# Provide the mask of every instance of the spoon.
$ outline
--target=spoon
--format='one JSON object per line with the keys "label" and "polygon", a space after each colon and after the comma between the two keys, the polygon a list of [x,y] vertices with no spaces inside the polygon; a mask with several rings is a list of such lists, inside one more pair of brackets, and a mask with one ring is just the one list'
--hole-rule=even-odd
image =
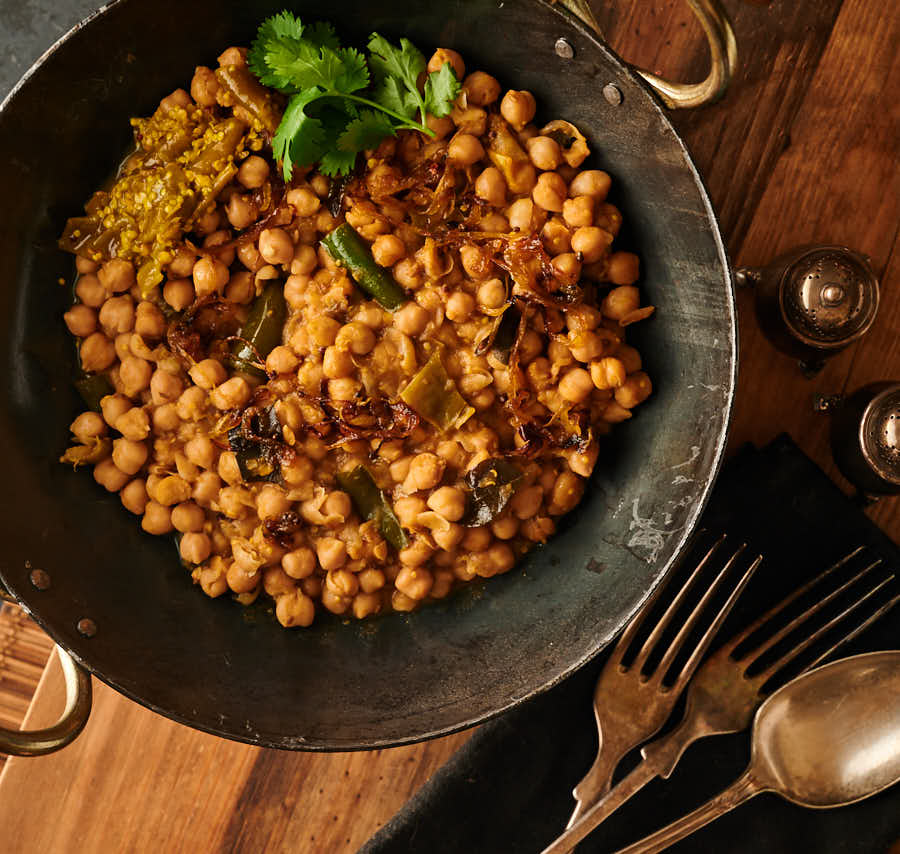
{"label": "spoon", "polygon": [[770,696],[758,709],[753,725],[751,761],[746,771],[729,787],[700,808],[638,842],[621,850],[616,854],[651,854],[666,848],[758,794],[771,791],[800,806],[822,808],[843,806],[869,797],[900,781],[900,651],[883,651],[844,658],[811,671],[791,681]]}

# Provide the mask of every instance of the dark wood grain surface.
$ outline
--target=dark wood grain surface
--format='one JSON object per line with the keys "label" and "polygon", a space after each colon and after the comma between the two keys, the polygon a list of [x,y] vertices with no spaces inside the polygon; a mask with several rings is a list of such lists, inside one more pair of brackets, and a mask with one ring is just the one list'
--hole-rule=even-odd
{"label": "dark wood grain surface", "polygon": [[[845,489],[830,457],[827,419],[811,409],[813,393],[850,391],[874,379],[900,379],[900,253],[897,249],[900,218],[900,105],[900,4],[878,0],[775,0],[771,4],[726,0],[739,40],[740,70],[725,99],[716,105],[673,116],[711,193],[734,264],[761,265],[793,246],[813,242],[840,242],[870,255],[882,284],[882,307],[873,329],[862,341],[834,358],[814,380],[804,379],[790,359],[775,352],[756,328],[751,293],[738,293],[741,345],[740,377],[730,449],[750,441],[761,445],[784,430]],[[467,737],[463,734],[410,747],[367,753],[324,755],[281,753],[226,742],[161,719],[97,684],[93,716],[82,738],[61,753],[41,760],[9,759],[0,777],[0,851],[353,851],[400,807]],[[627,61],[682,79],[701,79],[708,63],[704,39],[683,0],[594,3],[606,39]],[[51,719],[61,703],[60,682],[52,661],[28,714],[31,726]],[[900,541],[898,498],[871,507],[868,514],[896,541]]]}

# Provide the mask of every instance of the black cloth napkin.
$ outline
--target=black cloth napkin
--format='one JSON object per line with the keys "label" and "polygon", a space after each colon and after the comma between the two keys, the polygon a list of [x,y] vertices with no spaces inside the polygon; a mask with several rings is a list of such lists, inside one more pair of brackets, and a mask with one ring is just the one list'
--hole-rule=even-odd
{"label": "black cloth napkin", "polygon": [[[600,658],[548,693],[483,726],[386,826],[360,849],[360,854],[535,854],[564,828],[574,804],[570,791],[591,764],[597,745],[591,702],[593,688],[606,656]],[[858,544],[872,548],[894,572],[900,567],[899,549],[784,435],[762,450],[746,447],[724,467],[701,526],[745,539],[766,558],[718,637],[722,640]],[[900,850],[900,784],[862,803],[834,810],[805,810],[770,794],[763,794],[673,847],[672,852],[851,852],[886,854],[895,844]],[[745,733],[706,739],[690,747],[669,782],[654,781],[602,825],[577,850],[586,854],[615,851],[700,805],[741,773],[749,759],[749,733]],[[838,655],[900,647],[900,606],[846,646]],[[636,752],[620,766],[620,773],[639,758]]]}

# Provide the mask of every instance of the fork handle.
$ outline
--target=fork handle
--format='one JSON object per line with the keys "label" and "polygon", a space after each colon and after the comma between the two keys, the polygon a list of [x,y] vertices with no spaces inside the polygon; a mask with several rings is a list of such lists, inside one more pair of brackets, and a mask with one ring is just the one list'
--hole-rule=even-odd
{"label": "fork handle", "polygon": [[648,762],[642,762],[595,803],[548,846],[540,854],[566,854],[570,851],[612,813],[658,775],[655,769]]}
{"label": "fork handle", "polygon": [[765,790],[765,786],[761,785],[752,775],[749,769],[730,786],[699,808],[658,831],[627,847],[619,850],[614,854],[653,854],[660,852],[746,801]]}

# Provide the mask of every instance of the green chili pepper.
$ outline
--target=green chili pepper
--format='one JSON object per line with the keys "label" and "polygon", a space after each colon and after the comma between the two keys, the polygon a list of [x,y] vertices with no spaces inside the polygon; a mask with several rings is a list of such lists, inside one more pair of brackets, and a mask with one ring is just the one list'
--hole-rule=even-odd
{"label": "green chili pepper", "polygon": [[322,243],[335,260],[345,266],[358,286],[388,310],[393,311],[400,307],[408,301],[408,297],[389,272],[375,263],[371,251],[367,245],[352,227],[345,223],[340,225],[322,239]]}
{"label": "green chili pepper", "polygon": [[484,460],[468,473],[465,479],[469,489],[465,514],[460,523],[469,527],[478,527],[489,524],[501,514],[514,494],[523,475],[521,470],[513,464],[501,458]]}
{"label": "green chili pepper", "polygon": [[280,344],[287,313],[282,284],[278,279],[266,287],[254,303],[240,332],[241,341],[235,342],[229,362],[235,370],[251,374],[260,378],[265,378],[265,373],[258,365],[260,359],[264,360],[274,348]]}
{"label": "green chili pepper", "polygon": [[446,373],[439,352],[435,352],[428,361],[413,378],[400,394],[401,399],[417,412],[421,416],[441,430],[460,427],[475,411],[459,393],[453,381]]}
{"label": "green chili pepper", "polygon": [[104,397],[114,393],[114,389],[106,375],[94,373],[83,373],[74,383],[75,387],[86,404],[90,409],[97,412],[101,411],[100,401]]}
{"label": "green chili pepper", "polygon": [[79,465],[96,464],[109,456],[112,450],[112,440],[108,438],[95,438],[91,444],[77,445],[68,448],[65,453],[60,459],[61,463],[71,464],[76,469]]}
{"label": "green chili pepper", "polygon": [[360,465],[351,471],[338,473],[336,477],[340,488],[349,495],[357,511],[361,516],[376,523],[384,539],[399,551],[407,547],[408,539],[390,504],[382,491],[378,487],[369,471],[364,466]]}

